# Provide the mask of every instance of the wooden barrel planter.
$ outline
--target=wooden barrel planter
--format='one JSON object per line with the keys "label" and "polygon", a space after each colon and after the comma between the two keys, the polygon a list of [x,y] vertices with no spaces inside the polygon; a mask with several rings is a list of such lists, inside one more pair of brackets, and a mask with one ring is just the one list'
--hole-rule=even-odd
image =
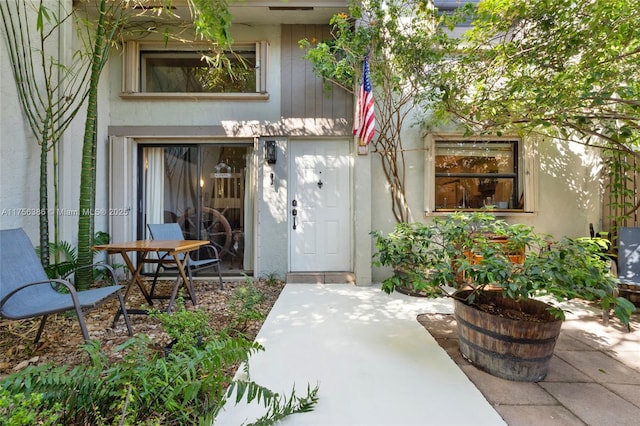
{"label": "wooden barrel planter", "polygon": [[475,300],[484,303],[494,303],[538,317],[540,321],[515,320],[484,312],[464,302],[470,291],[464,290],[457,293],[455,303],[455,314],[457,322],[460,350],[463,356],[478,368],[488,373],[508,380],[538,382],[546,376],[560,330],[562,322],[547,311],[548,305],[542,302],[531,299],[519,302],[503,297],[499,291],[490,291],[478,296]]}

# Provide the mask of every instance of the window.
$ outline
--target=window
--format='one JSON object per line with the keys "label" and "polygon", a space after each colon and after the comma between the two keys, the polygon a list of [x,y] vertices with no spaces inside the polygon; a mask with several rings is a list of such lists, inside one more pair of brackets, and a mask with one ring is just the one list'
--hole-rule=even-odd
{"label": "window", "polygon": [[426,202],[425,211],[430,212],[476,209],[490,207],[499,212],[531,211],[534,205],[531,184],[530,173],[523,173],[525,166],[525,149],[521,140],[513,138],[484,138],[470,139],[459,137],[436,138],[430,135],[427,140],[425,169],[428,173],[425,191]]}
{"label": "window", "polygon": [[220,93],[256,93],[256,52],[255,45],[245,46],[243,50],[225,54],[225,58],[234,71],[231,75],[226,67],[219,68],[211,66],[205,58],[206,52],[191,52],[169,51],[164,52],[146,51],[141,51],[142,81],[142,92],[149,92],[190,93],[197,92]]}
{"label": "window", "polygon": [[217,56],[205,46],[196,44],[171,44],[131,41],[126,43],[123,74],[123,97],[131,96],[138,97],[206,97],[266,99],[266,42],[235,44],[233,50]]}
{"label": "window", "polygon": [[[434,0],[434,6],[438,11],[439,13],[452,15],[457,9],[462,7],[466,4],[471,3],[477,7],[479,0],[471,0],[463,2],[456,0]],[[464,22],[458,23],[458,27],[467,27],[471,26],[471,18]]]}

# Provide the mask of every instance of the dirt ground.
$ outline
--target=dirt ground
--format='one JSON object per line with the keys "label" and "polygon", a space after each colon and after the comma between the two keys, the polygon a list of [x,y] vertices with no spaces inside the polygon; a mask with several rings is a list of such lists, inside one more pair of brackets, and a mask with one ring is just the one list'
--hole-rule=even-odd
{"label": "dirt ground", "polygon": [[[40,319],[13,321],[0,319],[0,379],[29,365],[37,365],[47,363],[77,365],[89,360],[81,345],[84,341],[78,322],[74,315],[66,314],[57,314],[49,317],[40,340],[36,345],[33,341],[40,323]],[[233,295],[239,287],[246,286],[246,282],[225,282],[225,289],[221,290],[218,281],[195,281],[197,307],[208,313],[211,327],[216,330],[223,328],[230,322],[229,303]],[[113,300],[86,314],[86,323],[91,339],[100,341],[105,353],[111,354],[113,349],[129,338],[122,316],[112,329],[112,321],[119,305],[117,300]],[[159,322],[146,315],[130,315],[134,334],[146,334],[154,340],[162,347],[169,341]],[[285,285],[280,282],[270,282],[261,280],[254,283],[254,287],[265,296],[257,308],[265,318]],[[255,320],[249,324],[245,333],[250,339],[254,339],[264,320]],[[126,306],[131,307],[141,306],[142,297],[138,291],[133,291]],[[162,308],[166,302],[162,300],[154,303],[154,307]],[[187,309],[193,309],[191,302],[187,299],[185,305]],[[164,281],[163,286],[168,287],[171,283]],[[158,288],[162,291],[160,284]]]}

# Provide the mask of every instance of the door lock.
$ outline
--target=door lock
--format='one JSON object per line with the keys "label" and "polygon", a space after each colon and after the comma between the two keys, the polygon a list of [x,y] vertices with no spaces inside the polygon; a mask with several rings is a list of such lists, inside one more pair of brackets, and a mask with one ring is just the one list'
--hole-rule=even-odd
{"label": "door lock", "polygon": [[291,204],[294,208],[292,209],[291,213],[293,217],[293,230],[296,230],[297,226],[297,213],[298,213],[296,208],[297,206],[297,200],[295,199],[293,199],[291,203]]}
{"label": "door lock", "polygon": [[293,230],[296,230],[297,226],[296,222],[297,216],[297,209],[295,208],[291,211],[293,218]]}

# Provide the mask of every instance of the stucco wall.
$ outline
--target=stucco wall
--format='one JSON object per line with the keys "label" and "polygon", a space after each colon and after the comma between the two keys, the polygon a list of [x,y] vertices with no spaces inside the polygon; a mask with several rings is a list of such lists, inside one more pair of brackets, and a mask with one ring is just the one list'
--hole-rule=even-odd
{"label": "stucco wall", "polygon": [[[38,218],[34,215],[33,210],[39,208],[39,147],[29,127],[24,123],[15,83],[11,75],[10,63],[3,53],[0,57],[0,73],[3,77],[0,81],[0,223],[1,229],[24,227],[34,243],[38,241]],[[0,40],[2,44],[4,50],[4,40]]]}
{"label": "stucco wall", "polygon": [[550,139],[540,144],[539,207],[539,214],[531,218],[530,223],[543,232],[549,233],[555,236],[565,236],[575,237],[588,235],[590,222],[594,225],[596,230],[601,229],[601,182],[600,178],[601,164],[598,150],[588,149],[579,144],[556,141]]}
{"label": "stucco wall", "polygon": [[236,122],[250,122],[260,120],[275,122],[280,119],[280,55],[279,51],[280,37],[279,26],[243,26],[232,27],[233,40],[238,43],[269,40],[267,83],[269,99],[265,101],[221,100],[211,100],[195,99],[191,101],[183,99],[173,100],[125,99],[121,98],[122,51],[115,51],[108,65],[111,76],[108,88],[108,97],[111,110],[109,125],[116,126],[151,125],[166,126],[170,125],[193,126],[202,126],[223,125],[228,129],[227,136],[232,137]]}
{"label": "stucco wall", "polygon": [[[288,179],[288,171],[287,140],[282,138],[266,138],[277,140],[277,163],[272,165],[266,164],[263,159],[264,140],[261,140],[258,150],[258,159],[259,169],[258,188],[257,245],[258,245],[256,271],[259,276],[274,274],[283,280],[288,266]],[[271,178],[273,172],[273,185]]]}
{"label": "stucco wall", "polygon": [[[0,34],[0,229],[23,227],[35,245],[39,245],[39,221],[37,215],[39,207],[40,148],[25,118],[19,100],[3,30]],[[56,11],[59,1],[45,1],[45,5]],[[51,38],[52,52],[56,52],[55,44],[57,39],[57,33],[53,33]],[[36,78],[40,75],[37,71],[39,56],[34,54],[33,58],[36,69]],[[32,37],[33,48],[37,48],[38,36],[34,33]],[[48,207],[53,209],[53,200],[50,198]],[[38,80],[36,84],[42,87],[42,81]],[[32,19],[35,27],[35,14]],[[49,188],[51,192],[51,181]]]}
{"label": "stucco wall", "polygon": [[[601,229],[601,184],[599,175],[601,164],[597,150],[585,148],[583,145],[550,139],[539,142],[538,208],[535,213],[504,216],[508,222],[523,223],[534,226],[539,232],[551,234],[556,237],[566,236],[575,237],[588,235],[590,222],[596,230]],[[413,220],[425,222],[431,220],[424,213],[424,202],[423,187],[425,183],[423,140],[420,129],[413,127],[403,132],[403,142],[407,150],[407,194]],[[373,214],[372,229],[390,232],[396,224],[391,211],[389,188],[381,167],[380,159],[373,153],[372,163],[373,187],[371,206]],[[388,270],[373,268],[373,281],[379,281],[389,274]]]}
{"label": "stucco wall", "polygon": [[[280,35],[279,26],[240,26],[233,32],[235,42],[269,40],[267,84],[270,99],[245,101],[223,100],[165,100],[125,99],[121,97],[122,53],[116,51],[108,65],[109,74],[107,94],[110,126],[147,126],[157,139],[163,135],[162,126],[193,126],[222,127],[222,133],[198,138],[203,142],[214,139],[219,141],[225,137],[232,138],[242,137],[243,142],[261,133],[252,131],[261,128],[260,124],[279,122],[280,117]],[[256,243],[255,275],[276,274],[283,279],[287,266],[286,163],[286,139],[278,138],[278,162],[272,166],[266,164],[263,159],[263,139],[256,146],[256,202],[255,207],[256,215],[253,219],[254,241],[246,244]],[[270,173],[274,173],[274,186],[270,184]],[[187,141],[194,142],[193,137],[185,136]],[[172,140],[181,139],[178,134]],[[144,142],[144,138],[137,141]]]}

